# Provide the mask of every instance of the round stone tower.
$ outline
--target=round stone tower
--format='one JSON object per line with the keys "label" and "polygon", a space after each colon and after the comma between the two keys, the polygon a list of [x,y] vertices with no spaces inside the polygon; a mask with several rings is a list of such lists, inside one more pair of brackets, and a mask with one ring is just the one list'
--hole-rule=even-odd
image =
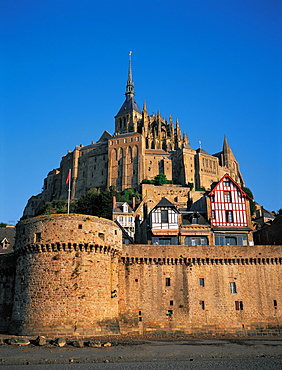
{"label": "round stone tower", "polygon": [[22,221],[17,226],[17,236],[16,245],[17,261],[15,287],[15,294],[10,332],[19,335],[72,336],[87,336],[119,333],[118,314],[118,258],[122,245],[122,233],[115,223],[109,220],[91,216],[71,214],[67,215],[55,215],[41,216]]}

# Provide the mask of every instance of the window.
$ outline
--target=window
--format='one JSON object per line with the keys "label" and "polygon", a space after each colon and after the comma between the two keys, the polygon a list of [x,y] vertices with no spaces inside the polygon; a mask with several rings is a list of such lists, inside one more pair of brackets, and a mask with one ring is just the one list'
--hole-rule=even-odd
{"label": "window", "polygon": [[192,224],[198,224],[198,219],[197,214],[193,214],[192,217]]}
{"label": "window", "polygon": [[104,239],[104,233],[98,233],[98,235],[103,241]]}
{"label": "window", "polygon": [[215,196],[213,195],[212,194],[210,198],[212,203],[213,202],[215,201]]}
{"label": "window", "polygon": [[35,242],[37,243],[41,241],[41,233],[35,233]]}
{"label": "window", "polygon": [[161,223],[168,223],[168,211],[166,210],[161,210]]}
{"label": "window", "polygon": [[227,191],[224,191],[224,201],[228,203],[231,203],[231,192]]}
{"label": "window", "polygon": [[235,309],[238,310],[243,310],[243,302],[241,301],[235,301]]}
{"label": "window", "polygon": [[173,300],[170,300],[170,305],[173,306]]}
{"label": "window", "polygon": [[234,282],[230,282],[230,293],[237,293],[236,287],[236,283]]}
{"label": "window", "polygon": [[275,300],[273,301],[274,309],[277,309],[277,300]]}
{"label": "window", "polygon": [[212,219],[215,219],[216,218],[215,213],[214,209],[213,211],[212,209]]}
{"label": "window", "polygon": [[227,211],[226,212],[226,222],[231,223],[233,222],[233,212],[229,210]]}
{"label": "window", "polygon": [[82,224],[79,224],[78,227],[78,229],[82,229]]}
{"label": "window", "polygon": [[200,301],[200,305],[202,310],[205,310],[205,302],[204,301]]}
{"label": "window", "polygon": [[173,314],[173,310],[168,310],[168,315],[172,315]]}
{"label": "window", "polygon": [[165,285],[167,286],[171,286],[171,282],[170,278],[166,278],[165,281]]}
{"label": "window", "polygon": [[199,281],[200,286],[204,287],[205,286],[204,282],[204,278],[200,278]]}
{"label": "window", "polygon": [[119,216],[119,221],[122,225],[123,224],[124,218],[123,216]]}
{"label": "window", "polygon": [[229,187],[230,185],[230,180],[229,179],[225,179],[224,182],[224,187]]}

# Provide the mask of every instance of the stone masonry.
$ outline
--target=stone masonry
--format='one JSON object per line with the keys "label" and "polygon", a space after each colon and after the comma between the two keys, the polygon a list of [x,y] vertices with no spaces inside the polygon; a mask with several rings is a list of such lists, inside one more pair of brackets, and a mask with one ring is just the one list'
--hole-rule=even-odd
{"label": "stone masonry", "polygon": [[71,336],[85,337],[102,335],[155,333],[160,334],[183,333],[196,335],[209,334],[233,334],[242,335],[279,334],[281,325],[281,304],[282,300],[281,283],[282,246],[199,246],[121,245],[121,230],[111,221],[91,216],[73,214],[41,216],[20,222],[17,226],[16,252],[0,256],[0,282],[1,286],[0,305],[0,331],[20,335]]}

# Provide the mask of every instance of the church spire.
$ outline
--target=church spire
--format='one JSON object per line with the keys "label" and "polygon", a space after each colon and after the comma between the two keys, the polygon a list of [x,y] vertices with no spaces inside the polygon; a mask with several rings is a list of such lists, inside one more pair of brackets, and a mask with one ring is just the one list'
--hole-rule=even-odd
{"label": "church spire", "polygon": [[131,59],[132,51],[130,51],[129,54],[128,71],[128,78],[126,87],[126,91],[125,95],[135,95],[134,90],[134,84],[132,76],[132,64]]}

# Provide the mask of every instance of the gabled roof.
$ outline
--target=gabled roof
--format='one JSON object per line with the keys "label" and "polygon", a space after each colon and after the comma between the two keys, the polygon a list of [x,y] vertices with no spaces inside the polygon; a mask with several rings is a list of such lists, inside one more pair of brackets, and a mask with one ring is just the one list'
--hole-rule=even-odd
{"label": "gabled roof", "polygon": [[113,135],[112,135],[107,131],[105,130],[100,138],[97,143],[108,140],[109,139],[113,137]]}
{"label": "gabled roof", "polygon": [[218,188],[219,184],[223,182],[224,180],[224,179],[228,178],[240,191],[243,196],[249,199],[251,199],[241,188],[228,174],[225,174],[214,187],[208,194],[208,196],[209,196],[213,195],[217,188]]}
{"label": "gabled roof", "polygon": [[153,210],[157,208],[163,207],[167,207],[172,208],[177,212],[180,213],[172,202],[170,202],[167,198],[163,197],[162,197],[161,201],[153,208]]}
{"label": "gabled roof", "polygon": [[210,157],[210,154],[201,148],[199,148],[195,151],[198,153],[205,154],[205,155],[209,155]]}

